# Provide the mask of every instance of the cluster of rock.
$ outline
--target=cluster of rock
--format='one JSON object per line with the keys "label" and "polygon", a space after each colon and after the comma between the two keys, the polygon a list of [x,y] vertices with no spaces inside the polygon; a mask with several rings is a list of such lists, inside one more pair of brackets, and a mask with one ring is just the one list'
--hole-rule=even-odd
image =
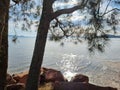
{"label": "cluster of rock", "polygon": [[[54,87],[54,90],[67,90],[67,89],[69,90],[117,90],[116,88],[108,87],[102,87],[94,85],[89,83],[89,79],[88,76],[80,74],[78,74],[71,79],[69,83],[66,78],[65,79],[61,72],[54,69],[52,69],[44,68],[44,67],[40,69],[41,74],[40,75],[40,81],[39,79],[40,86],[46,84],[44,83],[52,82]],[[27,72],[23,72],[18,74],[12,74],[14,75],[7,74],[7,79],[6,77],[7,81],[7,90],[20,90],[25,88],[25,85],[27,80],[28,74],[28,70]],[[77,87],[78,87],[80,88],[78,89]],[[67,88],[69,87],[70,89]],[[84,89],[80,89],[81,88],[82,88]],[[75,89],[75,88],[75,87],[77,88]]]}
{"label": "cluster of rock", "polygon": [[[25,84],[27,79],[27,76],[25,79],[25,76],[29,75],[27,74],[22,73],[18,74],[12,74],[14,75],[7,74],[6,80],[7,82],[6,90],[20,90],[25,88]],[[22,77],[21,74],[24,74]]]}

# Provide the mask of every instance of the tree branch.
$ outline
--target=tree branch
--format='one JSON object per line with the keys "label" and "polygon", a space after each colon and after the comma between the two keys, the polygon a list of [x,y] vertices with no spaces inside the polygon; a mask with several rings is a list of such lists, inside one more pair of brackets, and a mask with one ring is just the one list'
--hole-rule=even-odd
{"label": "tree branch", "polygon": [[107,5],[103,14],[105,14],[111,1],[112,0],[110,0]]}
{"label": "tree branch", "polygon": [[72,35],[73,33],[74,35],[74,32],[70,32],[72,33],[68,35],[67,33],[69,32],[66,32],[62,26],[62,24],[65,28],[64,24],[59,21],[58,18],[55,18],[56,22],[61,30],[62,30],[63,34],[63,38],[64,36],[68,37]]}
{"label": "tree branch", "polygon": [[114,8],[108,11],[101,16],[103,16],[115,10],[116,10],[120,11],[120,9],[116,8]]}
{"label": "tree branch", "polygon": [[86,2],[83,0],[82,4],[75,6],[71,8],[66,9],[62,9],[55,12],[53,12],[52,19],[54,19],[63,14],[69,14],[79,9],[83,9],[87,3],[89,1],[87,0]]}
{"label": "tree branch", "polygon": [[57,17],[62,14],[68,14],[74,12],[76,10],[80,9],[80,6],[74,6],[74,7],[67,9],[65,9],[59,10],[54,13],[55,15],[53,16]]}

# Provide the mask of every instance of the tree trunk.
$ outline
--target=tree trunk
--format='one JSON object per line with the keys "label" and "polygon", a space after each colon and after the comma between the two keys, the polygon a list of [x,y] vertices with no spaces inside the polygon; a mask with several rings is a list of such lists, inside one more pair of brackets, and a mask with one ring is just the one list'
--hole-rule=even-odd
{"label": "tree trunk", "polygon": [[9,8],[10,0],[0,0],[0,90],[4,90],[5,89],[6,81],[7,70],[8,64],[8,18]]}
{"label": "tree trunk", "polygon": [[80,5],[78,6],[76,6],[72,8],[59,10],[55,12],[53,12],[52,4],[53,6],[53,3],[57,0],[43,0],[43,6],[42,15],[40,21],[40,23],[38,29],[36,40],[34,51],[32,60],[30,68],[29,73],[28,79],[26,85],[26,90],[38,90],[38,83],[40,72],[41,65],[43,60],[45,45],[46,43],[47,35],[50,23],[53,19],[61,15],[62,14],[68,14],[74,12],[76,10],[83,8],[83,6],[80,7]]}
{"label": "tree trunk", "polygon": [[38,88],[38,81],[40,73],[40,69],[43,59],[45,46],[47,37],[47,34],[49,26],[49,22],[45,20],[43,20],[43,21],[40,25],[40,27],[37,35],[36,40],[34,51],[34,52],[30,68],[29,73],[29,74],[26,86],[26,90],[37,90]]}
{"label": "tree trunk", "polygon": [[45,47],[47,36],[48,31],[51,19],[50,18],[50,12],[52,8],[52,4],[49,4],[50,0],[44,0],[43,2],[43,6],[42,15],[40,21],[40,23],[38,29],[36,40],[34,51],[32,60],[30,68],[29,73],[28,79],[26,85],[26,90],[38,90],[38,85],[39,81],[38,83],[40,72],[40,70],[43,59]]}

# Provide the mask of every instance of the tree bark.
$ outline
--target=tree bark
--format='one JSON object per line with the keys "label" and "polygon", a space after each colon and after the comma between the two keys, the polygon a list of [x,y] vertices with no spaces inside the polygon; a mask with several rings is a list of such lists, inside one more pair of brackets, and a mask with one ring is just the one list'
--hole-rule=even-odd
{"label": "tree bark", "polygon": [[38,35],[37,33],[36,41],[35,45],[34,52],[30,68],[29,73],[29,74],[26,86],[26,90],[37,90],[38,88],[38,84],[39,82],[38,81],[40,73],[40,69],[43,59],[45,46],[46,42],[47,34],[49,26],[49,22],[46,20],[41,19],[41,24],[39,26]]}
{"label": "tree bark", "polygon": [[79,9],[81,9],[85,6],[81,5],[76,5],[78,6],[75,6],[71,8],[58,10],[59,11],[54,12],[54,15],[52,17],[53,19],[63,14],[69,14]]}
{"label": "tree bark", "polygon": [[4,90],[5,89],[6,81],[7,70],[8,64],[8,23],[9,9],[10,0],[0,0],[0,90]]}
{"label": "tree bark", "polygon": [[50,16],[51,18],[52,3],[47,3],[51,1],[49,0],[43,0],[43,6],[42,15],[40,21],[40,22],[37,33],[36,41],[34,51],[32,60],[29,72],[29,74],[26,85],[26,90],[38,90],[38,86],[39,82],[38,81],[40,73],[40,70],[43,59],[45,47],[47,36],[48,31],[51,19]]}

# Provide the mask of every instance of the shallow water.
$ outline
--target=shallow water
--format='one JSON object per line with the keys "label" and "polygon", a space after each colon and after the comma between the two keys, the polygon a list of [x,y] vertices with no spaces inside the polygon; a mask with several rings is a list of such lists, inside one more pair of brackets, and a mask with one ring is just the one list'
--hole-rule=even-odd
{"label": "shallow water", "polygon": [[[120,38],[112,38],[105,50],[107,50],[103,53],[96,52],[94,55],[90,55],[87,48],[87,43],[85,42],[76,45],[70,42],[66,42],[64,46],[60,46],[60,42],[55,42],[47,41],[44,58],[43,65],[43,66],[60,70],[64,75],[64,76],[70,80],[72,76],[73,76],[77,73],[81,73],[86,75],[89,76],[90,80],[90,82],[96,84],[104,86],[111,86],[119,88],[119,90],[120,90],[120,67],[119,69],[120,63]],[[13,43],[11,37],[9,37],[9,65],[8,72],[11,73],[16,73],[21,72],[25,70],[28,70],[31,60],[34,46],[35,38],[31,38],[19,37],[16,43]]]}

